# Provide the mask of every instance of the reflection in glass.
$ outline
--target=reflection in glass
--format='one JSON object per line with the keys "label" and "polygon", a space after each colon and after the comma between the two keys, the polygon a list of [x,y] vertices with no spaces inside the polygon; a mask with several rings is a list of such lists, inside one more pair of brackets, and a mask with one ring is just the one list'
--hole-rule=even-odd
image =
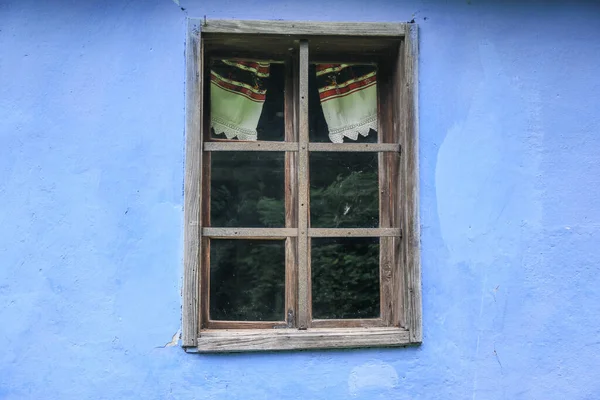
{"label": "reflection in glass", "polygon": [[284,64],[234,60],[214,60],[211,64],[211,136],[216,139],[283,141],[285,132],[284,115],[284,85],[285,69]]}
{"label": "reflection in glass", "polygon": [[380,316],[379,263],[379,238],[312,238],[311,262],[312,284],[312,313],[314,319],[376,318]]}
{"label": "reflection in glass", "polygon": [[211,152],[211,226],[216,227],[283,227],[285,222],[284,195],[284,153],[276,152]]}
{"label": "reflection in glass", "polygon": [[284,314],[285,304],[285,248],[283,240],[243,240],[210,240],[210,316],[211,320],[240,321],[282,321],[286,318]]}
{"label": "reflection in glass", "polygon": [[317,228],[378,227],[379,221],[378,168],[378,160],[377,153],[366,152],[362,153],[345,152],[341,153],[327,152],[312,152],[309,159],[310,171],[310,208],[311,226]]}
{"label": "reflection in glass", "polygon": [[377,108],[376,65],[320,64],[311,64],[309,71],[309,141],[314,142],[332,142],[373,143],[377,142]]}

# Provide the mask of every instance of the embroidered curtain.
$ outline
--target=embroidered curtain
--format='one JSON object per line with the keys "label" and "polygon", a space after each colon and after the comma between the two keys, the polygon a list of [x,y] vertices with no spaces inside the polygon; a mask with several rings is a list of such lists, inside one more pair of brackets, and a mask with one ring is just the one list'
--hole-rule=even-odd
{"label": "embroidered curtain", "polygon": [[370,129],[377,131],[377,103],[376,80],[376,67],[366,65],[352,66],[344,64],[317,64],[316,72],[320,99],[325,119],[327,123],[331,142],[336,143],[342,143],[345,136],[352,140],[357,140],[359,134],[365,137],[368,136]]}
{"label": "embroidered curtain", "polygon": [[[317,64],[316,73],[319,95],[331,142],[342,143],[345,137],[356,141],[359,134],[366,137],[371,130],[377,131],[377,112],[376,67],[367,65],[327,64]],[[257,133],[256,129],[263,107],[266,96],[265,81],[269,76],[270,65],[266,63],[220,60],[213,64],[211,70],[211,126],[217,135],[224,134],[228,139],[257,140]]]}
{"label": "embroidered curtain", "polygon": [[263,81],[269,77],[270,64],[266,63],[220,60],[214,62],[211,68],[211,127],[217,135],[224,134],[228,139],[251,140],[257,140],[257,127],[266,96],[266,91]]}

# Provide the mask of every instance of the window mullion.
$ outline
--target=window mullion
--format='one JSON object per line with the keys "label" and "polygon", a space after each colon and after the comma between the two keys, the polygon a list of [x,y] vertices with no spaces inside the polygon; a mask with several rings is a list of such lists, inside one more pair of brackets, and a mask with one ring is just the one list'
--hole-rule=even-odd
{"label": "window mullion", "polygon": [[310,326],[311,314],[310,299],[311,295],[310,280],[310,244],[308,235],[309,217],[309,176],[308,155],[309,131],[308,100],[308,82],[309,56],[308,42],[304,40],[299,43],[299,89],[297,94],[298,108],[299,141],[298,158],[298,281],[298,296],[297,327],[304,330]]}
{"label": "window mullion", "polygon": [[[297,251],[298,237],[287,237],[286,242],[286,273],[285,286],[286,322],[288,328],[296,328],[298,281],[298,256]],[[285,129],[285,142],[297,144],[298,140],[296,113],[297,102],[296,98],[297,88],[297,57],[290,55],[286,60],[284,109]],[[298,157],[296,148],[292,151],[286,151],[285,156],[285,228],[298,228],[298,184],[297,167]]]}

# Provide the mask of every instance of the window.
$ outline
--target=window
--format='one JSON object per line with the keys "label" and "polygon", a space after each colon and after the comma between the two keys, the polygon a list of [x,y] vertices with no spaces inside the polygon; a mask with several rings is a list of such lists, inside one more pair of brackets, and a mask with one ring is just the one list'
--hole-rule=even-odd
{"label": "window", "polygon": [[212,352],[399,346],[422,342],[419,245],[417,147],[417,30],[415,24],[367,23],[323,23],[264,21],[190,20],[187,43],[185,207],[183,313],[183,345],[187,351]]}

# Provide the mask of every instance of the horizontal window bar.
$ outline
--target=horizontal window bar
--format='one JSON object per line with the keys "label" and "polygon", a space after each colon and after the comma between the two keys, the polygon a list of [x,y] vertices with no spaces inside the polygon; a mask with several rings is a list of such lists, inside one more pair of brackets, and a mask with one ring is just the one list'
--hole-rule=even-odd
{"label": "horizontal window bar", "polygon": [[204,142],[204,151],[298,151],[298,142],[280,142],[258,141],[247,141],[243,142],[239,141],[224,142],[221,141],[217,142]]}
{"label": "horizontal window bar", "polygon": [[209,329],[273,329],[277,327],[286,325],[286,321],[221,321],[209,320],[207,323]]}
{"label": "horizontal window bar", "polygon": [[357,143],[309,143],[309,151],[318,152],[399,152],[400,148],[400,144],[378,143],[367,143],[363,144]]}
{"label": "horizontal window bar", "polygon": [[280,239],[288,237],[294,237],[298,236],[297,228],[227,228],[207,227],[202,229],[202,235],[211,238],[255,238],[276,239]]}
{"label": "horizontal window bar", "polygon": [[[258,142],[241,142],[237,141],[225,142],[204,142],[204,151],[298,151],[298,142],[270,142],[266,141]],[[400,144],[378,143],[367,143],[363,144],[355,143],[309,143],[309,151],[318,152],[399,152],[400,148]]]}
{"label": "horizontal window bar", "polygon": [[374,318],[372,319],[315,319],[311,321],[311,328],[359,328],[384,327],[385,325],[381,318]]}
{"label": "horizontal window bar", "polygon": [[308,237],[401,237],[401,229],[397,228],[311,228],[308,232]]}

